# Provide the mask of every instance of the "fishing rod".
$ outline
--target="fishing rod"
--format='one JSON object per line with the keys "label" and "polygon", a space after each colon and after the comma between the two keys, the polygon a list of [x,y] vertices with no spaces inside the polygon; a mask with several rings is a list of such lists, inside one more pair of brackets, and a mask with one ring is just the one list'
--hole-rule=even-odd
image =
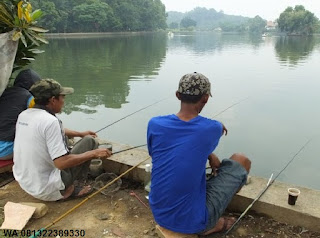
{"label": "fishing rod", "polygon": [[244,101],[248,99],[250,97],[245,97],[247,98],[242,99],[239,101],[231,105],[217,114],[212,117],[216,117],[224,112],[238,104],[239,104]]}
{"label": "fishing rod", "polygon": [[268,189],[274,182],[279,176],[293,161],[296,157],[309,143],[312,139],[309,139],[299,150],[292,158],[284,167],[277,175],[272,181],[273,173],[271,176],[266,186],[260,193],[246,209],[240,216],[234,224],[229,228],[225,234],[226,235],[231,231],[242,218],[249,210],[257,200],[261,199],[260,198]]}
{"label": "fishing rod", "polygon": [[120,120],[115,121],[112,123],[102,128],[95,132],[96,133],[97,133],[105,129],[118,122],[126,118],[139,112],[156,104],[163,101],[168,99],[169,98],[171,97],[167,97],[165,98],[160,100],[153,103],[138,110],[132,113],[125,116],[125,117],[118,119]]}
{"label": "fishing rod", "polygon": [[[93,197],[103,190],[111,185],[122,177],[129,172],[136,168],[144,162],[151,158],[149,157],[147,158],[135,166],[129,169],[119,176],[104,186],[94,193],[90,195],[81,202],[69,210],[65,213],[50,224],[43,228],[42,228],[35,233],[34,235],[29,237],[30,238],[34,238],[41,235],[42,232],[50,227],[55,224],[73,211],[89,200],[89,199]],[[116,154],[126,151],[141,147],[146,146],[146,144],[142,144],[144,145],[141,145],[118,151],[114,152],[113,155]]]}
{"label": "fishing rod", "polygon": [[265,191],[269,188],[271,180],[273,176],[273,174],[271,174],[271,175],[266,186],[253,201],[245,210],[236,221],[227,231],[225,234],[226,235],[233,229],[242,218],[249,210],[254,204],[257,200],[259,200],[261,196],[265,193]]}
{"label": "fishing rod", "polygon": [[112,155],[127,151],[137,148],[142,147],[148,145],[146,144],[142,144],[144,145],[140,145],[129,148],[123,150],[117,151],[113,153],[112,154]]}
{"label": "fishing rod", "polygon": [[81,206],[85,203],[90,199],[98,194],[103,190],[111,185],[125,175],[145,162],[150,159],[150,156],[147,157],[147,158],[140,162],[136,165],[132,167],[114,179],[98,190],[92,194],[87,196],[86,198],[63,214],[52,222],[46,226],[40,229],[32,235],[28,237],[30,238],[35,238],[42,235],[44,231],[51,227],[75,210]]}

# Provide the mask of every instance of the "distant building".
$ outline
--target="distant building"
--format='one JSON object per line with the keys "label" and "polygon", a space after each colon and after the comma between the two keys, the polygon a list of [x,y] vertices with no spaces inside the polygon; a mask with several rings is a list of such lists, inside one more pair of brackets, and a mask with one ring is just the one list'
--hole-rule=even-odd
{"label": "distant building", "polygon": [[275,30],[277,26],[277,22],[269,21],[267,21],[267,23],[265,27],[265,28],[267,31],[271,30]]}

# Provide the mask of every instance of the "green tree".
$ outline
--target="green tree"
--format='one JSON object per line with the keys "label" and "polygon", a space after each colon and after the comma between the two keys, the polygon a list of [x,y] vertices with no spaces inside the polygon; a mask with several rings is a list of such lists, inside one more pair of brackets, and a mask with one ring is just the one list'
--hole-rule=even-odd
{"label": "green tree", "polygon": [[59,24],[62,19],[56,8],[55,4],[53,2],[47,1],[39,1],[37,5],[38,5],[39,8],[43,9],[44,15],[41,20],[40,23],[46,28],[50,30],[50,32],[56,32],[57,28],[56,28]]}
{"label": "green tree", "polygon": [[152,31],[167,28],[165,7],[160,0],[31,0],[33,4],[37,7],[44,9],[45,17],[39,22],[53,32],[92,32],[129,31]]}
{"label": "green tree", "polygon": [[179,23],[175,22],[173,22],[169,24],[169,28],[172,29],[178,29],[179,27]]}
{"label": "green tree", "polygon": [[265,29],[266,24],[266,20],[263,19],[259,16],[255,16],[254,18],[249,20],[249,31],[253,33],[262,33]]}
{"label": "green tree", "polygon": [[114,29],[118,26],[116,18],[114,16],[113,11],[107,3],[102,2],[98,1],[95,1],[91,3],[84,3],[73,8],[73,18],[76,25],[76,29],[81,32],[81,31],[88,32],[112,31]]}
{"label": "green tree", "polygon": [[181,20],[180,25],[182,28],[196,27],[197,24],[198,23],[189,17],[185,17]]}
{"label": "green tree", "polygon": [[309,35],[315,32],[319,27],[319,20],[314,14],[307,10],[302,5],[298,5],[294,7],[296,8],[289,7],[283,12],[281,13],[279,17],[278,22],[279,29],[283,32],[290,34],[296,34]]}

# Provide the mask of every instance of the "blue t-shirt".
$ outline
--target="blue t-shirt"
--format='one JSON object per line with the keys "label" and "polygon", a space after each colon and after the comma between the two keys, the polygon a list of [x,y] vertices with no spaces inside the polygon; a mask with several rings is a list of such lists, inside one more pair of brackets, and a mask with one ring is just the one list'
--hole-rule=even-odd
{"label": "blue t-shirt", "polygon": [[209,155],[216,147],[222,134],[223,128],[221,122],[198,116],[187,122],[181,120],[175,115],[165,116],[155,117],[150,120],[148,125],[147,138],[149,153],[152,159],[151,190],[149,196],[149,201],[155,220],[159,225],[176,232],[189,233],[198,233],[205,229],[207,221],[206,193],[205,167]]}

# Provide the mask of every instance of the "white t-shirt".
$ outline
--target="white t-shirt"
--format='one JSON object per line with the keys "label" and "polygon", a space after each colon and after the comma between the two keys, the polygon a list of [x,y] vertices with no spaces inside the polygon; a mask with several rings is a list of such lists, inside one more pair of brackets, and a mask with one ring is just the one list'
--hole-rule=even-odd
{"label": "white t-shirt", "polygon": [[34,197],[46,201],[55,201],[64,198],[59,191],[65,189],[65,186],[61,178],[61,171],[55,167],[53,160],[66,154],[69,152],[64,139],[64,131],[61,123],[56,117],[44,110],[35,108],[24,110],[19,116],[16,125],[16,132],[14,144],[14,160],[13,173],[21,188]]}

